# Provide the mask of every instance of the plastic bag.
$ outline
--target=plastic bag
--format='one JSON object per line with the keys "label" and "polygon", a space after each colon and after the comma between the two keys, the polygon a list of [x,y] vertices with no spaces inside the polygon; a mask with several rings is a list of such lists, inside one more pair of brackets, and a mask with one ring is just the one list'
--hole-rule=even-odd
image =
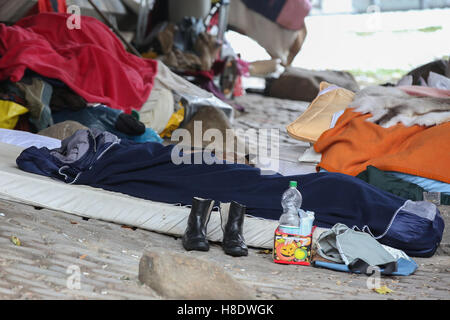
{"label": "plastic bag", "polygon": [[177,112],[173,113],[170,119],[164,130],[161,132],[160,136],[163,138],[168,137],[166,138],[170,138],[173,131],[177,129],[183,121],[184,120],[185,110],[184,108],[180,108]]}
{"label": "plastic bag", "polygon": [[0,128],[10,129],[14,129],[19,119],[19,116],[28,112],[28,109],[12,101],[0,100]]}

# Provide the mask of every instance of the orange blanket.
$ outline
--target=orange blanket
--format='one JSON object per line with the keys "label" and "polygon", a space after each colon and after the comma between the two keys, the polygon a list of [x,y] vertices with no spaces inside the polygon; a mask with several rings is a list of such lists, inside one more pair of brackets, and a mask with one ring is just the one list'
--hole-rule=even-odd
{"label": "orange blanket", "polygon": [[365,170],[369,164],[381,170],[401,172],[450,183],[450,122],[431,127],[417,126],[406,127],[401,124],[385,128],[371,122],[365,121],[371,114],[362,115],[353,111],[349,107],[339,119],[335,127],[324,132],[314,146],[315,151],[322,154],[322,159],[318,166],[328,171],[339,172],[354,176]]}

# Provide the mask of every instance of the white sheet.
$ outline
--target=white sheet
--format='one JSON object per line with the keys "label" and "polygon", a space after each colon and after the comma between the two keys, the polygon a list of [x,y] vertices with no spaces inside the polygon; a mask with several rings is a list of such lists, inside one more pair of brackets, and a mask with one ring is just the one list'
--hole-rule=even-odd
{"label": "white sheet", "polygon": [[26,148],[33,146],[35,146],[39,148],[43,147],[47,147],[49,149],[59,148],[61,145],[61,141],[57,139],[40,135],[35,134],[24,131],[16,130],[4,129],[0,128],[0,142],[14,145],[19,146]]}

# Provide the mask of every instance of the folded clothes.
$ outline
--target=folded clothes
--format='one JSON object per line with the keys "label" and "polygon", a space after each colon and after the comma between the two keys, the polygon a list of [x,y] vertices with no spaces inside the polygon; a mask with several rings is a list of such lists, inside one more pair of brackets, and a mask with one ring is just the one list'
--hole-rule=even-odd
{"label": "folded clothes", "polygon": [[93,103],[102,103],[111,107],[131,113],[132,109],[140,109],[149,96],[157,69],[157,63],[153,60],[140,58],[127,52],[121,42],[105,25],[95,18],[83,16],[80,29],[67,29],[67,21],[70,15],[59,13],[42,13],[19,20],[13,27],[0,24],[0,80],[9,79],[14,82],[21,80],[26,70],[30,69],[45,77],[60,80],[88,102]]}
{"label": "folded clothes", "polygon": [[[298,181],[303,198],[302,209],[315,212],[315,225],[328,228],[338,223],[368,231],[377,237],[379,242],[400,249],[413,256],[432,256],[441,241],[444,227],[444,222],[436,206],[427,209],[428,215],[423,217],[423,206],[421,202],[411,202],[374,187],[354,177],[337,173],[316,173],[296,176],[262,175],[261,170],[247,165],[227,163],[217,159],[211,165],[205,162],[201,153],[184,154],[177,146],[164,146],[158,143],[137,143],[127,140],[121,140],[107,132],[98,134],[85,130],[79,130],[71,137],[63,141],[61,149],[52,150],[32,147],[23,151],[16,161],[20,169],[30,172],[51,177],[72,184],[84,184],[149,200],[172,203],[190,204],[193,197],[209,198],[222,202],[236,201],[247,206],[247,214],[262,218],[278,220],[282,210],[280,202],[281,196],[292,179]],[[203,155],[214,158],[210,152]]]}

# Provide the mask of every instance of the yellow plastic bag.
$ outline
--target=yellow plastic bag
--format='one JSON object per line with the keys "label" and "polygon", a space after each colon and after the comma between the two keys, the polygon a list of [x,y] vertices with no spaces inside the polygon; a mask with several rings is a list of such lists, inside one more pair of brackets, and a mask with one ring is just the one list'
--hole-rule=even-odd
{"label": "yellow plastic bag", "polygon": [[28,109],[12,101],[0,100],[0,128],[10,129],[14,129],[19,119],[19,116],[28,112]]}
{"label": "yellow plastic bag", "polygon": [[166,126],[160,135],[163,138],[170,138],[173,131],[176,130],[184,119],[184,108],[180,108],[177,112],[173,113]]}

